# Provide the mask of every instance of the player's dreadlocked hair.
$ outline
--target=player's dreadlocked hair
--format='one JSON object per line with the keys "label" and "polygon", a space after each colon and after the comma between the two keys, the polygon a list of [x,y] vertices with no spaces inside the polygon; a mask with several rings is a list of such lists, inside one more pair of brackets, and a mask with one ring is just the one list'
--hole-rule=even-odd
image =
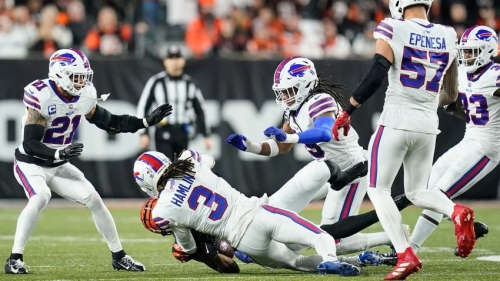
{"label": "player's dreadlocked hair", "polygon": [[158,191],[163,190],[167,181],[171,179],[181,178],[186,175],[194,176],[196,171],[193,171],[194,165],[187,157],[187,159],[179,160],[176,153],[173,161],[163,173],[163,174],[158,182]]}
{"label": "player's dreadlocked hair", "polygon": [[342,99],[343,95],[339,92],[335,90],[342,89],[346,86],[342,84],[328,83],[329,78],[331,78],[331,76],[327,78],[323,78],[321,77],[324,72],[329,65],[326,65],[322,71],[318,74],[318,78],[319,78],[316,86],[310,91],[308,96],[306,100],[310,99],[314,94],[319,93],[324,93],[328,94],[333,97],[336,102],[344,109],[345,108],[345,104]]}

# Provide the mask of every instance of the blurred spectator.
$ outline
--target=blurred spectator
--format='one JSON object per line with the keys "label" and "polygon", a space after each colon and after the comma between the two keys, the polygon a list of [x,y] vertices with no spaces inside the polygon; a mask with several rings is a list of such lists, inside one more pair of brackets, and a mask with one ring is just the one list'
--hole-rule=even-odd
{"label": "blurred spectator", "polygon": [[375,53],[375,40],[373,36],[373,33],[377,25],[373,22],[369,22],[365,27],[363,33],[359,33],[354,40],[352,47],[353,55],[356,55],[358,57],[368,59],[372,58]]}
{"label": "blurred spectator", "polygon": [[351,43],[358,34],[363,33],[364,27],[367,20],[367,16],[365,11],[361,9],[357,3],[351,3],[348,9],[345,17],[342,23],[338,25],[338,32],[343,34]]}
{"label": "blurred spectator", "polygon": [[158,24],[158,18],[160,6],[159,0],[143,0],[141,1],[142,9],[142,17],[143,21],[147,23],[150,28],[156,28]]}
{"label": "blurred spectator", "polygon": [[67,6],[67,13],[69,21],[68,27],[71,31],[73,35],[73,40],[72,45],[79,48],[84,41],[89,31],[92,26],[92,22],[88,19],[86,14],[85,7],[81,1],[77,0],[70,2]]}
{"label": "blurred spectator", "polygon": [[491,28],[497,32],[497,33],[500,32],[500,18],[496,16],[495,11],[492,6],[488,5],[488,6],[481,7],[479,11],[479,14],[481,18],[479,19],[477,24],[480,25],[485,25]]}
{"label": "blurred spectator", "polygon": [[99,12],[96,26],[89,31],[85,40],[85,46],[91,51],[97,52],[104,56],[121,55],[127,53],[129,46],[132,41],[132,29],[130,25],[119,23],[116,11],[110,7],[104,7]]}
{"label": "blurred spectator", "polygon": [[57,49],[62,48],[70,47],[72,42],[72,35],[71,31],[67,28],[56,23],[58,12],[57,6],[50,4],[43,7],[41,11],[39,31],[39,36],[40,38],[36,44],[32,48],[32,50],[37,51],[41,51],[45,57],[50,57]]}
{"label": "blurred spectator", "polygon": [[351,47],[349,41],[342,35],[337,33],[337,26],[332,20],[328,19],[323,19],[324,37],[324,41],[322,45],[324,57],[327,58],[345,59],[349,57],[351,53]]}
{"label": "blurred spectator", "polygon": [[455,29],[457,33],[458,38],[460,38],[463,33],[470,25],[468,21],[467,22],[468,17],[468,13],[466,8],[464,4],[459,2],[455,3],[454,2],[451,6],[450,13],[451,27],[452,25]]}
{"label": "blurred spectator", "polygon": [[222,19],[216,18],[213,12],[215,0],[199,0],[199,16],[191,22],[190,22],[186,31],[185,41],[188,47],[193,54],[195,58],[202,58],[207,56],[214,55],[217,51],[218,44],[220,43],[222,27]]}
{"label": "blurred spectator", "polygon": [[5,14],[0,16],[0,58],[22,58],[26,57],[28,50],[29,42],[29,38],[26,33],[15,27],[12,22],[10,18]]}
{"label": "blurred spectator", "polygon": [[29,11],[31,18],[37,26],[39,26],[41,19],[41,11],[43,4],[42,0],[28,0],[26,5]]}
{"label": "blurred spectator", "polygon": [[167,8],[167,24],[170,26],[180,26],[185,27],[198,16],[198,0],[166,0]]}
{"label": "blurred spectator", "polygon": [[252,39],[247,43],[247,50],[249,54],[253,57],[258,58],[274,58],[278,54],[279,46],[277,41],[273,38],[271,30],[268,26],[264,26],[254,31],[254,35]]}
{"label": "blurred spectator", "polygon": [[13,1],[9,0],[0,0],[0,16],[8,16],[11,20],[13,16],[12,13]]}
{"label": "blurred spectator", "polygon": [[232,52],[242,52],[246,50],[247,43],[251,36],[251,19],[246,11],[238,7],[234,6],[226,20],[223,21],[221,33],[221,41],[219,45],[220,51],[219,51],[222,56],[226,56],[231,55]]}
{"label": "blurred spectator", "polygon": [[27,43],[30,48],[38,39],[38,32],[37,28],[35,24],[32,20],[27,7],[25,6],[16,6],[13,11],[13,15],[15,27],[19,29],[24,35],[22,36],[27,38]]}

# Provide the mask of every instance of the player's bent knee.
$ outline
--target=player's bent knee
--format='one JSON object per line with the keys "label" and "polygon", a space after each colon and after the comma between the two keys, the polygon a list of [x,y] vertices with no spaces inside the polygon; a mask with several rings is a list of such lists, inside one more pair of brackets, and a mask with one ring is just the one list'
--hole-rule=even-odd
{"label": "player's bent knee", "polygon": [[[330,171],[327,165],[324,161],[313,161],[303,168],[303,170],[307,175],[308,180],[311,181],[311,180],[317,182],[326,183],[330,177]],[[319,189],[322,186],[318,186]]]}
{"label": "player's bent knee", "polygon": [[44,192],[42,192],[37,194],[36,194],[29,199],[29,203],[28,204],[36,206],[36,207],[38,211],[39,212],[43,211],[47,206],[49,201],[50,201],[51,196],[52,195]]}
{"label": "player's bent knee", "polygon": [[103,206],[104,204],[101,197],[100,196],[97,192],[94,192],[86,198],[83,202],[80,202],[88,208],[91,209],[101,205]]}

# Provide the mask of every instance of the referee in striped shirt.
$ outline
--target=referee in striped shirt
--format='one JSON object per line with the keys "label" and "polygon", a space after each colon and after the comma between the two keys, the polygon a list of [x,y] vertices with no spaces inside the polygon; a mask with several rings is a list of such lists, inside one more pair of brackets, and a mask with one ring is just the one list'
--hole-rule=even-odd
{"label": "referee in striped shirt", "polygon": [[[178,154],[184,149],[188,149],[189,131],[189,127],[195,120],[199,131],[203,134],[205,147],[209,151],[212,146],[212,142],[210,138],[210,129],[207,125],[204,113],[204,100],[201,91],[192,79],[184,73],[185,60],[182,55],[180,48],[176,45],[170,45],[167,51],[167,55],[163,62],[165,70],[151,77],[146,84],[140,98],[137,109],[137,117],[144,117],[155,109],[155,105],[167,103],[171,104],[173,108],[172,114],[157,124],[154,136],[155,140],[156,150],[163,153],[171,159],[174,160],[174,153]],[[148,129],[144,129],[141,135],[140,145],[143,150],[149,149],[150,141],[150,137]]]}

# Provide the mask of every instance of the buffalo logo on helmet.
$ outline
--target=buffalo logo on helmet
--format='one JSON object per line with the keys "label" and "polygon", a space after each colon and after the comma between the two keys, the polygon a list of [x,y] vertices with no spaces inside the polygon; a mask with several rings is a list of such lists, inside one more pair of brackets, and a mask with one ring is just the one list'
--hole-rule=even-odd
{"label": "buffalo logo on helmet", "polygon": [[[311,68],[311,66],[309,65],[297,64],[295,63],[291,65],[289,70],[288,71],[289,74],[294,77],[303,77],[305,73],[305,71]],[[314,74],[314,73],[311,69],[312,74]]]}
{"label": "buffalo logo on helmet", "polygon": [[51,59],[51,66],[55,64],[55,63],[59,63],[61,65],[68,65],[73,63],[77,60],[76,59],[72,54],[68,53],[63,53],[61,54],[57,54],[53,57]]}
{"label": "buffalo logo on helmet", "polygon": [[484,30],[480,30],[476,33],[476,37],[481,40],[488,41],[490,40],[493,35],[493,33],[487,30],[482,29]]}

